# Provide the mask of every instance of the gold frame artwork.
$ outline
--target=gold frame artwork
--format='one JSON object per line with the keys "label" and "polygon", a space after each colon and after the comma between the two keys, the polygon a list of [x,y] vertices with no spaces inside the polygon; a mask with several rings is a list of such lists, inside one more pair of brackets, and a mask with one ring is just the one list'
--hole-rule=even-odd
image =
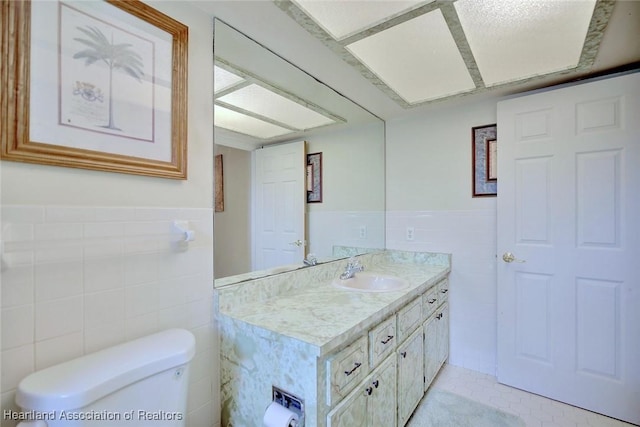
{"label": "gold frame artwork", "polygon": [[219,154],[215,155],[214,162],[214,169],[215,175],[214,179],[215,183],[214,205],[215,212],[224,212],[224,183],[223,160],[223,154]]}
{"label": "gold frame artwork", "polygon": [[[36,2],[23,1],[2,1],[0,24],[1,85],[0,102],[0,159],[5,160],[177,179],[187,179],[187,117],[188,27],[138,0],[93,2],[91,7],[99,8],[95,15],[61,2],[40,2],[58,10],[58,16],[45,15],[47,30],[41,30],[39,24],[32,25],[32,19],[44,15],[41,8],[38,16],[34,11]],[[114,34],[139,42],[146,49],[133,52],[132,65],[106,65],[105,57],[87,59],[86,48],[96,36],[115,47]],[[145,89],[145,97],[126,93],[121,86],[112,89],[111,81],[101,77],[108,72],[126,77]],[[108,125],[98,126],[98,119],[94,120],[93,127],[77,125],[62,114],[89,120],[96,97],[101,103],[99,121],[108,116]],[[141,129],[128,132],[112,124],[113,102],[120,102],[120,122]],[[106,83],[104,91],[76,78],[80,72]],[[35,43],[38,30],[57,35],[46,47]],[[42,67],[32,64],[33,59],[45,61],[44,55],[57,66]],[[63,16],[71,22],[87,25],[62,25]],[[144,121],[130,111],[145,111]],[[110,39],[101,31],[100,27],[110,29]],[[40,79],[41,73],[49,73],[51,79]],[[131,45],[118,40],[118,47]],[[37,119],[46,115],[47,124]],[[43,103],[57,108],[42,108]],[[75,50],[69,53],[70,42]],[[142,60],[149,60],[145,69]],[[66,84],[74,79],[75,86]],[[37,86],[32,89],[32,77]],[[119,91],[120,99],[113,95]],[[139,34],[149,34],[148,39]],[[146,136],[139,138],[137,132]]]}

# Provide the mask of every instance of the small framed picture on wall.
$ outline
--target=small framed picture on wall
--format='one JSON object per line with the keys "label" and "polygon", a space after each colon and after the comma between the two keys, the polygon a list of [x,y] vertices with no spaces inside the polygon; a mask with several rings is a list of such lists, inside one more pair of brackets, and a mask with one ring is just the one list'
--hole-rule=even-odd
{"label": "small framed picture on wall", "polygon": [[472,127],[472,197],[484,197],[497,195],[497,128],[496,124]]}
{"label": "small framed picture on wall", "polygon": [[307,167],[306,171],[307,175],[307,203],[322,203],[322,152],[314,153],[307,154]]}

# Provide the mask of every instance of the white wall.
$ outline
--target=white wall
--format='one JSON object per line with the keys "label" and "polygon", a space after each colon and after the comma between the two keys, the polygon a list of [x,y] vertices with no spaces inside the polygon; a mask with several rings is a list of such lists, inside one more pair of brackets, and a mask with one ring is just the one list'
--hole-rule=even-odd
{"label": "white wall", "polygon": [[322,152],[323,199],[321,203],[307,203],[308,238],[309,244],[308,251],[322,258],[332,257],[332,246],[338,245],[368,248],[384,248],[384,180],[384,124],[379,122],[308,137],[307,153]]}
{"label": "white wall", "polygon": [[[427,114],[400,119],[387,122],[386,141],[386,195],[387,199],[386,246],[391,249],[444,252],[453,253],[450,293],[451,331],[449,363],[495,375],[496,357],[496,272],[495,267],[496,239],[496,198],[472,198],[471,163],[471,127],[496,123],[496,99],[477,103],[435,110]],[[406,227],[415,228],[414,241],[407,241]]]}
{"label": "white wall", "polygon": [[[2,409],[12,408],[15,388],[22,377],[33,371],[142,335],[170,327],[186,327],[196,334],[197,351],[190,383],[188,426],[207,427],[219,424],[217,331],[212,321],[213,243],[212,219],[213,215],[212,38],[212,19],[199,10],[179,2],[148,2],[162,12],[189,26],[188,180],[182,181],[2,161],[0,165],[3,240],[14,245],[4,259],[1,278],[2,352]],[[175,251],[169,246],[171,223],[175,219],[190,220],[197,239],[186,252]],[[14,424],[5,420],[2,426]]]}
{"label": "white wall", "polygon": [[323,152],[323,160],[322,168],[323,174],[323,202],[308,204],[308,212],[321,211],[367,211],[384,209],[384,184],[385,180],[384,171],[384,124],[376,122],[312,136],[307,138],[307,153]]}

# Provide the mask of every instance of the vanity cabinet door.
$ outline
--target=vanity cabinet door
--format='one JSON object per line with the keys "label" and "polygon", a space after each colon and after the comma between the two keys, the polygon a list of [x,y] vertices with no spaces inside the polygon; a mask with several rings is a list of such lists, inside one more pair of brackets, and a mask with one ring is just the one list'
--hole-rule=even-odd
{"label": "vanity cabinet door", "polygon": [[398,424],[403,426],[409,418],[422,397],[424,392],[423,383],[423,332],[420,327],[399,347],[397,352],[398,362]]}
{"label": "vanity cabinet door", "polygon": [[396,409],[397,387],[397,369],[396,356],[391,354],[374,372],[370,379],[369,386],[372,391],[367,402],[368,406],[369,427],[396,427]]}
{"label": "vanity cabinet door", "polygon": [[337,405],[327,416],[327,427],[367,427],[367,401],[369,397],[365,389],[366,387],[360,386]]}
{"label": "vanity cabinet door", "polygon": [[438,354],[438,368],[446,361],[449,353],[449,310],[448,303],[444,303],[438,310],[437,338]]}
{"label": "vanity cabinet door", "polygon": [[333,409],[327,416],[327,427],[396,427],[396,398],[397,394],[396,377],[397,364],[395,354],[388,358],[352,392]]}
{"label": "vanity cabinet door", "polygon": [[424,334],[424,378],[425,376],[424,386],[425,392],[433,380],[440,366],[440,348],[438,344],[439,327],[440,323],[437,319],[438,314],[435,314],[423,324]]}
{"label": "vanity cabinet door", "polygon": [[423,325],[424,335],[424,378],[425,376],[424,390],[426,391],[442,365],[447,360],[449,349],[449,327],[448,304],[446,303],[439,306],[434,315],[427,320]]}

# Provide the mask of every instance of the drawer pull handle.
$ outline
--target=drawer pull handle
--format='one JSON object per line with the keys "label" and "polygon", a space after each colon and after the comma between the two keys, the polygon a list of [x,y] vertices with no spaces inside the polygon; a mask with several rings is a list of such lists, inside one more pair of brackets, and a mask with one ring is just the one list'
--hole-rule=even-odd
{"label": "drawer pull handle", "polygon": [[427,303],[431,304],[435,303],[437,300],[438,299],[434,298],[427,301],[429,302]]}
{"label": "drawer pull handle", "polygon": [[395,336],[389,335],[388,335],[387,339],[381,341],[382,344],[386,344],[390,342],[394,337]]}
{"label": "drawer pull handle", "polygon": [[354,373],[361,365],[361,363],[355,362],[355,367],[349,371],[344,371],[345,375],[349,376],[350,375]]}
{"label": "drawer pull handle", "polygon": [[367,395],[371,395],[373,391],[374,390],[370,387],[367,387],[365,390],[365,391]]}
{"label": "drawer pull handle", "polygon": [[448,292],[448,289],[444,289],[440,291],[444,294]]}
{"label": "drawer pull handle", "polygon": [[406,358],[407,353],[408,352],[404,351],[400,353],[404,359],[405,358]]}
{"label": "drawer pull handle", "polygon": [[372,383],[376,389],[377,388],[379,387],[379,381],[377,380],[373,381]]}
{"label": "drawer pull handle", "polygon": [[439,320],[440,319],[443,317],[443,313],[441,313],[437,315],[436,318],[437,319]]}

